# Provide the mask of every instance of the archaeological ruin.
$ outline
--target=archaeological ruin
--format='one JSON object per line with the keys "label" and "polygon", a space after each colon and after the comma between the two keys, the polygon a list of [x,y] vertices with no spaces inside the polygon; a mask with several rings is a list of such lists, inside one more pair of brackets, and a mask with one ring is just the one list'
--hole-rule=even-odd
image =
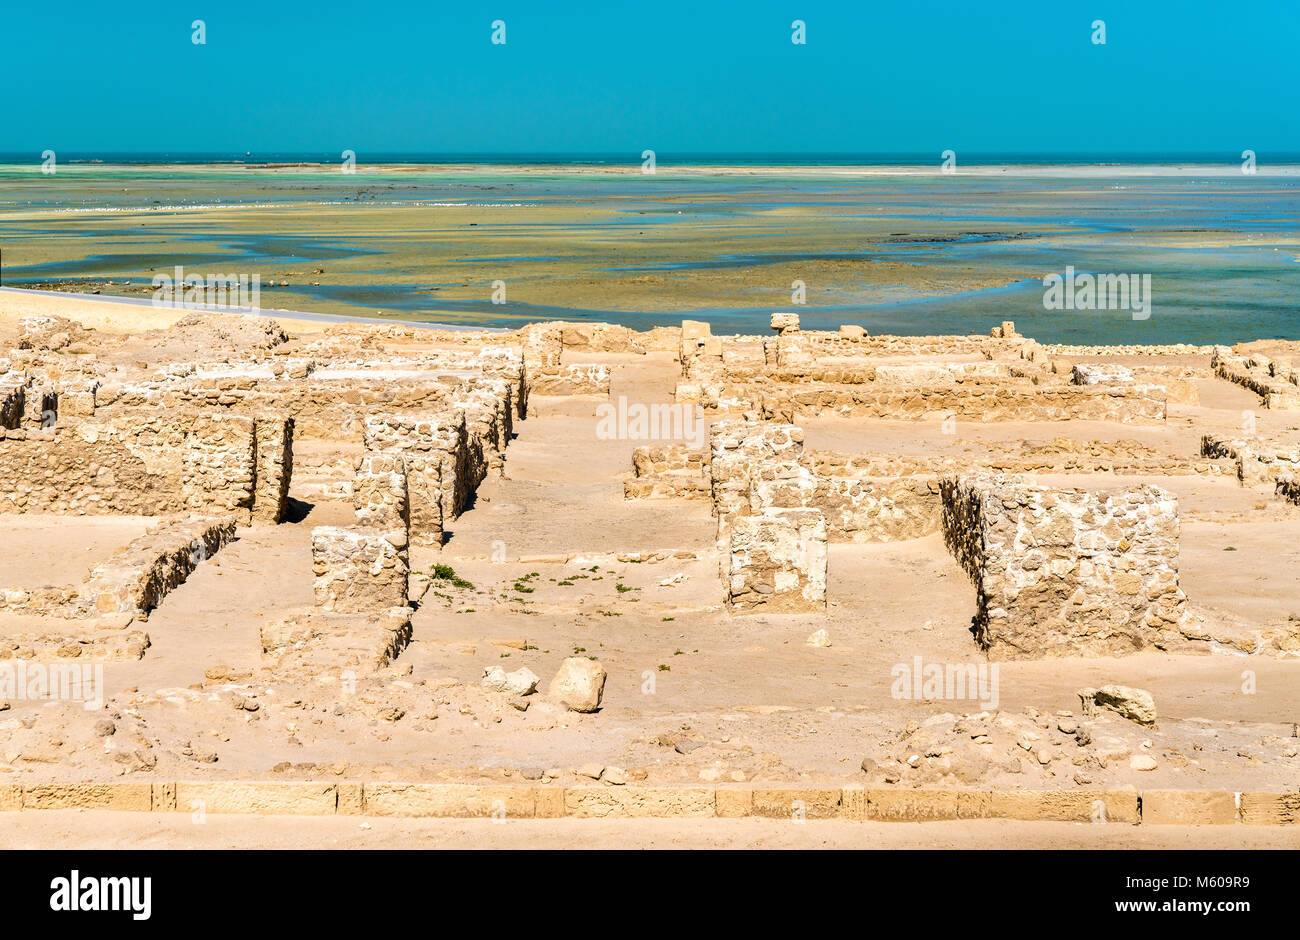
{"label": "archaeological ruin", "polygon": [[[0,570],[0,663],[99,668],[93,707],[48,708],[11,687],[0,695],[8,736],[0,764],[20,808],[85,781],[147,784],[146,809],[177,808],[176,784],[227,780],[329,785],[333,812],[487,813],[492,801],[445,801],[437,786],[530,787],[520,815],[783,815],[794,792],[808,813],[876,818],[1035,812],[1001,792],[1051,790],[1065,819],[1086,815],[1095,797],[1124,819],[1141,815],[1121,794],[1183,787],[1265,792],[1294,780],[1293,716],[1266,712],[1240,695],[1242,663],[1279,682],[1300,647],[1300,616],[1288,568],[1300,519],[1300,379],[1284,342],[1225,347],[1041,345],[1006,321],[965,336],[876,336],[857,326],[805,332],[796,313],[776,313],[770,336],[716,335],[700,321],[639,332],[618,325],[553,322],[495,331],[432,329],[403,323],[285,326],[269,318],[193,313],[150,333],[115,333],[56,316],[25,317],[0,346],[0,516],[9,549]],[[620,426],[596,433],[598,407],[615,400],[681,410],[703,433],[667,438]],[[968,696],[951,681],[997,665],[1004,680]],[[920,812],[906,795],[948,789],[985,797],[944,797]]]}

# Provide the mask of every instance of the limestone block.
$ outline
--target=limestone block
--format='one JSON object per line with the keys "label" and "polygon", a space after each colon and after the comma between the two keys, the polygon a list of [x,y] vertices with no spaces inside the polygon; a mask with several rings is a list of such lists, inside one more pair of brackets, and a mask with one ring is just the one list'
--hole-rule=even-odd
{"label": "limestone block", "polygon": [[773,313],[770,318],[770,327],[779,334],[785,334],[798,332],[800,328],[800,319],[798,314],[792,313]]}
{"label": "limestone block", "polygon": [[572,710],[580,712],[594,712],[600,708],[606,677],[605,669],[597,662],[583,657],[571,657],[564,660],[548,688],[548,695],[562,702]]}

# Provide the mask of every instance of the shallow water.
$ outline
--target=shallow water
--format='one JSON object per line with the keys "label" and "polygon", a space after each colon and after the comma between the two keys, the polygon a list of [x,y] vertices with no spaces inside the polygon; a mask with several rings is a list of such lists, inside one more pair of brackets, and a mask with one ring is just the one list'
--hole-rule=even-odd
{"label": "shallow water", "polygon": [[[332,168],[70,166],[47,178],[30,166],[0,166],[0,244],[4,284],[140,293],[154,273],[174,267],[262,274],[264,307],[509,327],[530,319],[599,319],[641,328],[703,318],[725,332],[766,333],[771,310],[798,310],[808,328],[857,323],[876,333],[981,333],[1005,318],[1039,340],[1082,343],[1233,342],[1269,337],[1300,339],[1300,177],[1024,177],[862,176],[594,173],[568,168],[371,169],[348,176]],[[1042,277],[1069,267],[1081,272],[1151,275],[1154,312],[1142,320],[1123,310],[1044,310]],[[785,285],[792,273],[810,284],[807,305],[794,307]],[[487,285],[499,279],[511,283],[509,303],[493,304]]]}

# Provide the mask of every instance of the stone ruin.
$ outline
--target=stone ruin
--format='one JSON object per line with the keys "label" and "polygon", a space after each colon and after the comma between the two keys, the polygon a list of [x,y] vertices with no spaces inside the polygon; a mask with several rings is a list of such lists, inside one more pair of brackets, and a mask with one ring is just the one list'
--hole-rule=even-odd
{"label": "stone ruin", "polygon": [[[393,665],[416,637],[423,563],[456,542],[457,519],[474,507],[485,482],[509,474],[511,442],[535,396],[567,396],[576,414],[605,397],[628,354],[655,353],[665,365],[677,356],[672,402],[697,406],[709,420],[707,444],[631,443],[622,497],[668,513],[674,500],[691,500],[717,540],[706,548],[710,601],[739,634],[761,631],[767,614],[802,637],[826,620],[846,579],[830,584],[827,576],[853,547],[931,538],[940,556],[945,545],[974,585],[972,649],[995,659],[1118,655],[1149,649],[1206,648],[1214,638],[1192,623],[1179,579],[1181,523],[1171,480],[1257,489],[1278,508],[1300,501],[1300,446],[1283,435],[1225,433],[1221,427],[1171,445],[1163,434],[1208,381],[1273,411],[1288,408],[1295,375],[1284,359],[1198,347],[1073,347],[1040,345],[1005,322],[984,336],[871,336],[862,327],[805,331],[797,314],[774,314],[771,336],[715,336],[703,322],[643,332],[602,324],[534,324],[512,332],[459,332],[357,324],[293,338],[272,324],[192,317],[153,337],[148,352],[119,353],[116,341],[61,322],[30,323],[0,363],[0,514],[139,518],[149,523],[69,584],[0,587],[0,615],[45,618],[43,632],[13,632],[0,641],[0,658],[52,655],[125,662],[148,655],[151,639],[140,627],[205,563],[237,541],[308,520],[312,591],[258,623],[264,675],[324,682]],[[869,419],[905,423],[939,436],[968,424],[1019,422],[1047,429],[1033,437],[971,436],[958,448],[844,444]],[[1086,441],[1063,437],[1058,421],[1095,421],[1108,430]]]}
{"label": "stone ruin", "polygon": [[1179,523],[1177,501],[1161,488],[1147,485],[1106,491],[1048,488],[1001,476],[945,476],[939,481],[943,502],[943,531],[946,544],[977,586],[977,611],[972,625],[977,643],[993,658],[1014,659],[1069,655],[1119,655],[1163,644],[1176,635],[1187,603],[1178,581]]}
{"label": "stone ruin", "polygon": [[[871,336],[858,326],[831,332],[801,330],[798,314],[772,314],[773,336],[714,336],[706,323],[684,321],[676,349],[680,367],[675,402],[701,407],[712,422],[706,448],[664,441],[635,448],[623,496],[629,500],[709,500],[716,520],[724,602],[734,613],[756,610],[822,611],[828,545],[901,541],[940,533],[975,582],[979,600],[973,629],[980,648],[993,658],[1120,654],[1148,648],[1205,647],[1210,635],[1190,623],[1178,579],[1179,504],[1165,489],[1150,485],[1097,486],[1097,474],[1162,479],[1235,477],[1242,487],[1266,485],[1282,500],[1300,504],[1300,443],[1204,435],[1199,452],[1178,452],[1135,439],[969,440],[961,457],[946,453],[847,453],[807,448],[804,421],[831,424],[866,418],[933,423],[948,435],[965,423],[1093,421],[1115,426],[1164,427],[1168,405],[1197,406],[1204,385],[1221,378],[1255,392],[1263,409],[1289,409],[1298,375],[1287,359],[1192,345],[1095,347],[1045,346],[1019,334],[1009,320],[982,336]],[[1035,485],[1029,474],[1089,477],[1077,487]]]}
{"label": "stone ruin", "polygon": [[[18,346],[0,361],[0,514],[127,517],[154,520],[145,533],[88,573],[82,585],[0,589],[0,611],[68,619],[96,650],[94,632],[144,620],[166,595],[249,526],[282,524],[296,513],[290,491],[352,498],[357,512],[354,526],[319,526],[311,532],[317,607],[264,626],[264,650],[303,650],[303,639],[335,616],[324,632],[374,634],[367,622],[379,623],[390,656],[398,653],[408,606],[409,544],[441,546],[449,524],[469,506],[487,473],[502,473],[515,422],[526,414],[529,378],[594,392],[608,387],[608,368],[558,362],[562,325],[544,325],[516,334],[462,335],[416,331],[408,327],[337,327],[294,342],[275,322],[246,317],[196,313],[149,337],[153,365],[114,352],[124,342],[57,317],[34,317],[20,322]],[[620,341],[618,334],[586,334],[593,347]],[[323,457],[295,462],[296,443]],[[131,652],[143,656],[147,636]],[[93,355],[68,356],[70,347]]]}

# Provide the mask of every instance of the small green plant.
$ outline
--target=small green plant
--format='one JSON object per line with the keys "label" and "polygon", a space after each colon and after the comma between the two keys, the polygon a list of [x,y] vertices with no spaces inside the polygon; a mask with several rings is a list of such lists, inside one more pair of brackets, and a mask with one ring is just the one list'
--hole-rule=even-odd
{"label": "small green plant", "polygon": [[436,580],[449,582],[452,586],[462,589],[474,590],[474,585],[458,576],[452,567],[447,565],[440,564],[435,565],[431,573],[432,578]]}

